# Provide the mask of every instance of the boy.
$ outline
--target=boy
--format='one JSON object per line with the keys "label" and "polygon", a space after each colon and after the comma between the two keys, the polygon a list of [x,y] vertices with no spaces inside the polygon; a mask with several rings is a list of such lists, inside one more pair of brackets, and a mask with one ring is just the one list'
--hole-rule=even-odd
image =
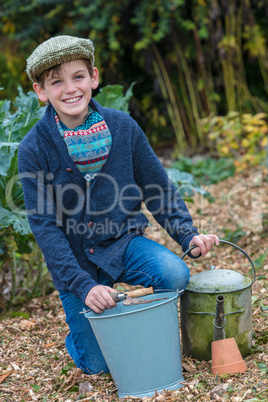
{"label": "boy", "polygon": [[66,339],[67,350],[78,367],[89,373],[109,372],[88,320],[80,313],[86,305],[98,314],[117,305],[109,295],[115,282],[124,282],[132,285],[137,284],[158,289],[185,289],[189,281],[189,270],[184,261],[164,247],[146,238],[144,234],[148,221],[140,209],[143,200],[156,219],[182,247],[183,251],[194,245],[198,246],[192,252],[192,257],[204,256],[219,239],[214,235],[198,234],[184,202],[169,180],[161,164],[149,145],[144,133],[130,116],[122,112],[101,107],[92,97],[92,91],[98,87],[99,79],[98,71],[94,64],[94,48],[91,40],[67,36],[60,36],[49,39],[37,47],[27,61],[27,73],[40,100],[49,104],[43,117],[24,138],[19,147],[19,170],[24,191],[25,203],[32,231],[45,257],[46,263],[61,298],[70,332]]}

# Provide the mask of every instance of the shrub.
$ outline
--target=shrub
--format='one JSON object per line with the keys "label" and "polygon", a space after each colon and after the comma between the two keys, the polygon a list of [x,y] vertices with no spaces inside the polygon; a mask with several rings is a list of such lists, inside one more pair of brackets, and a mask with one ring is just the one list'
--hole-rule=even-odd
{"label": "shrub", "polygon": [[233,158],[237,171],[241,171],[246,168],[259,165],[265,160],[268,130],[267,121],[267,114],[263,113],[259,113],[254,115],[248,114],[239,115],[239,112],[231,112],[225,116],[217,116],[201,120],[202,129],[206,137],[208,138],[211,148],[216,148],[218,153],[221,157]]}

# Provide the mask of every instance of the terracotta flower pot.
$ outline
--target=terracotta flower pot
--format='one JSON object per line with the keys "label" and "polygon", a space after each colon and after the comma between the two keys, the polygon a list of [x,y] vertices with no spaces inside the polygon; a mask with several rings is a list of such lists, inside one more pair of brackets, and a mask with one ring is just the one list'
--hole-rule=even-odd
{"label": "terracotta flower pot", "polygon": [[234,338],[221,339],[223,340],[214,341],[211,343],[212,363],[212,374],[216,374],[221,375],[240,372],[241,373],[245,372],[247,368],[245,362],[242,357],[236,342]]}

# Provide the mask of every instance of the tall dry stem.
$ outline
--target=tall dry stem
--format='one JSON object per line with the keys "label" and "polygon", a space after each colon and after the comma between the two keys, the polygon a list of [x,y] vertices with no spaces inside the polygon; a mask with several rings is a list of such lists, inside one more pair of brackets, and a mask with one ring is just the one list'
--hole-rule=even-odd
{"label": "tall dry stem", "polygon": [[153,66],[164,98],[167,103],[167,109],[171,122],[173,126],[177,142],[180,150],[184,150],[186,146],[186,137],[179,110],[176,100],[171,81],[163,60],[156,45],[154,43],[152,46],[155,57],[155,60],[153,60]]}

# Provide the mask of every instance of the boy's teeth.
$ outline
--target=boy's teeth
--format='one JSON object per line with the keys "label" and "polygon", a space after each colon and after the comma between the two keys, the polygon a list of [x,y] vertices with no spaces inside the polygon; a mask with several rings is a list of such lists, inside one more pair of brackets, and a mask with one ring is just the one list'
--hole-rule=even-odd
{"label": "boy's teeth", "polygon": [[77,101],[81,98],[79,97],[77,97],[75,98],[70,99],[64,101],[66,102],[69,103],[72,103]]}

